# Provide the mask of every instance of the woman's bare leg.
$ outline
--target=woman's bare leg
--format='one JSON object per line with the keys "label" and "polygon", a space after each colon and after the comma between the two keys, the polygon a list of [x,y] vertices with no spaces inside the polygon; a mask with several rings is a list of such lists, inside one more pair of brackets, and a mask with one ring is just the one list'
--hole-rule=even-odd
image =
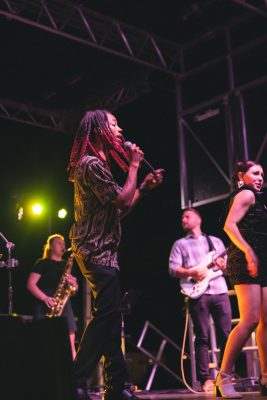
{"label": "woman's bare leg", "polygon": [[221,371],[227,374],[231,374],[236,360],[249,337],[258,324],[260,318],[261,306],[261,289],[260,285],[242,284],[235,286],[235,291],[237,296],[240,318],[239,322],[231,332],[228,339],[223,358],[221,367]]}
{"label": "woman's bare leg", "polygon": [[260,320],[256,333],[256,338],[257,342],[260,361],[261,367],[262,379],[262,383],[266,384],[267,382],[267,287],[263,287],[262,290],[261,314]]}

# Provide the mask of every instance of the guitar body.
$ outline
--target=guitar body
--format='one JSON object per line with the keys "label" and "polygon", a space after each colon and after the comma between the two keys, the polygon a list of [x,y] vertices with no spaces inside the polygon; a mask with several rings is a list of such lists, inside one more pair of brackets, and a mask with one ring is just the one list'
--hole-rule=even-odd
{"label": "guitar body", "polygon": [[[205,292],[211,280],[223,275],[223,272],[220,270],[213,271],[212,266],[214,266],[213,261],[214,255],[216,254],[215,251],[210,251],[206,256],[200,264],[192,268],[206,267],[208,271],[207,275],[204,279],[200,281],[195,281],[192,277],[184,278],[180,279],[181,292],[187,296],[193,299],[197,299]],[[217,258],[225,256],[227,249],[221,254],[215,257]]]}

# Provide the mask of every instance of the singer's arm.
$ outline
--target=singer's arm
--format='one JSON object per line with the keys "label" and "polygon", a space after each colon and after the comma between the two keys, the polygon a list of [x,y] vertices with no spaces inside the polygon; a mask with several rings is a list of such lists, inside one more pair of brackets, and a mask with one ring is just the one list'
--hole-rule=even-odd
{"label": "singer's arm", "polygon": [[132,206],[136,195],[137,177],[139,167],[140,163],[143,158],[143,152],[134,143],[129,151],[130,164],[126,180],[124,184],[120,193],[112,202],[115,207],[123,211],[128,211]]}
{"label": "singer's arm", "polygon": [[163,174],[164,170],[162,169],[158,169],[153,172],[154,173],[149,173],[145,178],[139,187],[135,189],[134,195],[130,204],[128,208],[121,208],[121,218],[125,217],[128,213],[129,214],[136,205],[143,197],[143,196],[151,190],[157,187],[162,183],[163,179]]}
{"label": "singer's arm", "polygon": [[139,165],[140,164],[136,163],[134,164],[130,164],[130,165],[126,181],[119,195],[112,202],[115,207],[121,210],[128,210],[132,205],[135,195],[136,191],[137,179],[137,174],[139,166]]}
{"label": "singer's arm", "polygon": [[113,204],[117,208],[121,210],[123,216],[129,213],[131,210],[137,203],[143,195],[144,191],[149,191],[156,187],[162,182],[163,176],[163,169],[153,170],[153,173],[149,173],[141,184],[140,187],[141,190],[137,189],[137,176],[141,161],[143,160],[144,155],[140,148],[135,144],[131,144],[128,150],[129,154],[129,159],[130,163],[126,181],[119,195],[113,200]]}

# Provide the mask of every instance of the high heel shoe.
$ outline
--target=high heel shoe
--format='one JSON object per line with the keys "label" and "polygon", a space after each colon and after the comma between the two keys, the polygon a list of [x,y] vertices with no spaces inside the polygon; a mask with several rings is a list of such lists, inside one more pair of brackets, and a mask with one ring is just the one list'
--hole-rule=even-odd
{"label": "high heel shoe", "polygon": [[223,372],[219,372],[216,378],[214,386],[214,396],[219,397],[231,399],[237,399],[242,398],[242,395],[238,392],[235,389],[232,382],[231,381],[231,375],[227,374]]}
{"label": "high heel shoe", "polygon": [[[260,395],[266,397],[267,395],[267,374],[263,374],[260,376],[259,383]],[[262,375],[264,375],[264,383],[262,383]]]}

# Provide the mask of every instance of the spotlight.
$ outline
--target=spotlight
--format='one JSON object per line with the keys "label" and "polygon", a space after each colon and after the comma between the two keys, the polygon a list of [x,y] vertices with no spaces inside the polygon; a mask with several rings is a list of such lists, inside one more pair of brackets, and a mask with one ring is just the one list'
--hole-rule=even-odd
{"label": "spotlight", "polygon": [[36,215],[40,215],[42,213],[43,209],[43,207],[39,204],[34,204],[32,207],[32,212]]}
{"label": "spotlight", "polygon": [[23,208],[21,205],[18,209],[18,219],[19,221],[22,220],[24,212]]}
{"label": "spotlight", "polygon": [[63,219],[67,216],[67,210],[63,208],[59,210],[58,213],[58,218]]}

